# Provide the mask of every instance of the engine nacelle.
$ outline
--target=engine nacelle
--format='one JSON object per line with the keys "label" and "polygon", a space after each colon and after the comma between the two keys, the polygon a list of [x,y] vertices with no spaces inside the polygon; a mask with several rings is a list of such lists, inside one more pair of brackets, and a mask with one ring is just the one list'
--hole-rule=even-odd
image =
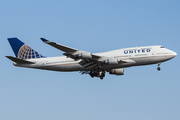
{"label": "engine nacelle", "polygon": [[111,74],[118,75],[124,75],[124,69],[112,69],[109,73]]}
{"label": "engine nacelle", "polygon": [[82,52],[84,53],[80,53],[78,56],[83,59],[92,59],[92,53],[88,52]]}
{"label": "engine nacelle", "polygon": [[105,64],[112,64],[117,65],[118,63],[118,59],[116,58],[111,58],[104,61]]}

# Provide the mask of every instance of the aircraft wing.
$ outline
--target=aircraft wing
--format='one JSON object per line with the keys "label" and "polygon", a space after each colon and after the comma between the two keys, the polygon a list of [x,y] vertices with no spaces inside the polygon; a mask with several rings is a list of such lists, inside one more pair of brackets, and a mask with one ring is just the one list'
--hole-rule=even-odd
{"label": "aircraft wing", "polygon": [[79,59],[86,59],[93,60],[97,60],[102,57],[100,56],[98,56],[93,54],[89,52],[83,51],[76,49],[65,46],[54,42],[52,42],[44,38],[40,38],[43,42],[52,46],[66,53],[62,54],[64,55],[71,58],[76,60]]}
{"label": "aircraft wing", "polygon": [[69,53],[79,51],[76,49],[74,49],[60,44],[53,42],[50,41],[45,39],[46,38],[40,38],[43,42],[52,46],[62,51]]}
{"label": "aircraft wing", "polygon": [[116,64],[131,63],[136,62],[130,59],[124,59],[110,58],[107,56],[101,56],[93,54],[89,52],[83,51],[76,49],[65,46],[45,39],[46,38],[40,38],[43,42],[52,46],[64,52],[66,52],[62,54],[64,55],[71,58],[75,60],[77,60],[81,59],[82,60],[78,63],[85,68],[89,69],[93,69],[99,65],[104,64]]}

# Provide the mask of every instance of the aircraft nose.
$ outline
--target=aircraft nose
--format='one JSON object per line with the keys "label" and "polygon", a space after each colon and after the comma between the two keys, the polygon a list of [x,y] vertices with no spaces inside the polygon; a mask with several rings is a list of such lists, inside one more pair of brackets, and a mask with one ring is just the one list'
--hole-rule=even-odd
{"label": "aircraft nose", "polygon": [[177,53],[171,50],[167,50],[169,51],[168,54],[170,55],[166,55],[166,57],[168,60],[173,58],[177,56]]}
{"label": "aircraft nose", "polygon": [[177,55],[177,53],[173,51],[173,57],[176,57]]}

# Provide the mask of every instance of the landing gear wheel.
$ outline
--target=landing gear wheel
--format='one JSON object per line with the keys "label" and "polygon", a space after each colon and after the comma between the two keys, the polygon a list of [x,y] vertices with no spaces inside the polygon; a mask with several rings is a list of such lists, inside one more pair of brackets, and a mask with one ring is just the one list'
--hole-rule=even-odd
{"label": "landing gear wheel", "polygon": [[159,71],[162,69],[159,67],[156,69]]}
{"label": "landing gear wheel", "polygon": [[91,77],[94,78],[94,75],[90,74]]}
{"label": "landing gear wheel", "polygon": [[162,69],[160,67],[161,63],[162,62],[158,63],[158,67],[157,70],[160,71]]}
{"label": "landing gear wheel", "polygon": [[100,77],[101,81],[105,76],[105,71],[102,71],[102,75]]}

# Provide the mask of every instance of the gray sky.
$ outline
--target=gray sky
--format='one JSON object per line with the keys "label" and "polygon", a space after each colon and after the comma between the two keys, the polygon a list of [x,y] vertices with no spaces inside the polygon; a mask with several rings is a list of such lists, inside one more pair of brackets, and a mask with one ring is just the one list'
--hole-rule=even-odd
{"label": "gray sky", "polygon": [[63,1],[41,0],[33,0],[29,1],[19,0],[1,0],[0,5],[0,37],[1,41],[0,48],[0,57],[1,61],[0,74],[0,120],[7,120],[61,120],[117,120],[121,119],[126,120],[179,120],[180,116],[180,87],[179,60],[179,55],[175,58],[161,65],[162,70],[158,73],[157,69],[157,65],[143,66],[139,67],[125,68],[125,76],[116,76],[107,74],[103,81],[98,78],[92,78],[88,75],[82,75],[77,72],[68,73],[47,71],[23,68],[14,67],[11,61],[3,56],[8,55],[15,56],[7,40],[8,37],[17,37],[21,40],[44,56],[62,56],[62,52],[43,43],[39,38],[43,37],[55,42],[68,46],[93,53],[129,47],[152,45],[163,45],[167,48],[179,53],[180,49],[180,0],[130,0],[126,1],[118,0],[67,0]]}

